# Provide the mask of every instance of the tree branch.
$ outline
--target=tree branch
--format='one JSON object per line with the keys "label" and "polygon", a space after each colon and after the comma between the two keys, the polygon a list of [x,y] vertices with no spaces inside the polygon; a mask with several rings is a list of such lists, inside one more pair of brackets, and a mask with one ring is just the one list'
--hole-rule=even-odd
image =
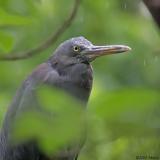
{"label": "tree branch", "polygon": [[153,17],[159,28],[160,28],[160,0],[143,0],[143,1],[149,10]]}
{"label": "tree branch", "polygon": [[41,53],[43,51],[48,48],[56,42],[61,35],[65,32],[67,28],[69,28],[75,17],[77,13],[80,3],[81,0],[75,0],[75,3],[71,12],[69,16],[68,17],[57,30],[56,32],[51,35],[51,37],[49,37],[46,41],[39,45],[37,47],[27,51],[20,53],[14,55],[11,53],[7,55],[0,55],[0,61],[11,61],[18,60],[27,59],[31,57]]}

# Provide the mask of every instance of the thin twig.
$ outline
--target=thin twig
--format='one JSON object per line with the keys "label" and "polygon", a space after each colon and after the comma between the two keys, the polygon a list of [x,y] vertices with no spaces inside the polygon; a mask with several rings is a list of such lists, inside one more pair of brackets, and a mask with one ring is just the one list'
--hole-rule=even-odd
{"label": "thin twig", "polygon": [[57,30],[57,31],[53,33],[54,34],[50,36],[52,37],[50,37],[44,42],[35,48],[32,49],[21,53],[15,54],[9,53],[11,54],[0,56],[0,61],[11,61],[18,60],[27,59],[35,55],[39,54],[43,51],[48,48],[56,42],[61,35],[65,32],[68,27],[69,29],[69,27],[73,21],[77,13],[80,3],[81,0],[75,0],[75,3],[73,8],[69,16],[62,24]]}

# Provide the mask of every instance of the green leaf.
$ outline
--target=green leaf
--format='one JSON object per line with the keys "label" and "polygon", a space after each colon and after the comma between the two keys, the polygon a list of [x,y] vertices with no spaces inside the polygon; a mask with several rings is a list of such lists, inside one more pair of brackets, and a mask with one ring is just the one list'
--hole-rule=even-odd
{"label": "green leaf", "polygon": [[18,119],[15,124],[14,132],[13,137],[14,143],[17,143],[27,141],[34,138],[45,153],[49,154],[55,152],[60,148],[63,147],[68,144],[72,144],[78,141],[82,138],[80,133],[84,132],[84,126],[85,115],[84,111],[79,103],[65,93],[55,89],[51,89],[47,87],[41,87],[39,93],[38,91],[39,96],[37,96],[38,100],[42,107],[37,110],[27,112],[22,114]]}
{"label": "green leaf", "polygon": [[0,31],[0,49],[4,52],[6,53],[7,52],[11,51],[13,47],[14,41],[13,35],[12,37],[9,33]]}
{"label": "green leaf", "polygon": [[94,98],[90,104],[90,110],[96,115],[100,118],[104,120],[110,131],[118,135],[116,136],[125,135],[137,135],[156,134],[156,132],[160,127],[159,121],[160,121],[159,115],[160,111],[159,109],[160,99],[159,94],[157,91],[148,89],[124,89],[119,91],[103,93],[98,96],[99,98]]}
{"label": "green leaf", "polygon": [[22,25],[26,25],[31,23],[33,19],[31,17],[27,17],[18,15],[14,15],[13,13],[11,14],[7,12],[1,8],[0,9],[0,26],[13,26]]}

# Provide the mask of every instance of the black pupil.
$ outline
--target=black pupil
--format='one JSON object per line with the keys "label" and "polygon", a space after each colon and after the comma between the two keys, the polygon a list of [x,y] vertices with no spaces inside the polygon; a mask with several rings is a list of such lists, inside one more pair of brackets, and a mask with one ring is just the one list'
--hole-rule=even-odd
{"label": "black pupil", "polygon": [[75,47],[75,51],[78,51],[78,47]]}

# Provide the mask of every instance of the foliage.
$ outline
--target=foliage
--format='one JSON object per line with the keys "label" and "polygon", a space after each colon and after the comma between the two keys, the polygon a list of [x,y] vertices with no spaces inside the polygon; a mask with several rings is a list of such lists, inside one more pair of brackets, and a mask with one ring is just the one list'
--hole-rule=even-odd
{"label": "foliage", "polygon": [[[55,48],[61,41],[74,36],[82,35],[96,44],[128,44],[132,49],[131,53],[115,55],[101,58],[97,60],[93,63],[95,77],[92,93],[87,111],[88,131],[88,140],[79,158],[81,160],[95,159],[100,160],[104,160],[108,159],[113,160],[136,159],[136,156],[159,156],[160,144],[159,130],[160,128],[159,110],[160,102],[159,92],[160,86],[160,76],[159,72],[160,64],[160,50],[159,45],[160,41],[159,32],[144,5],[138,0],[134,1],[126,0],[101,0],[97,1],[89,0],[81,1],[81,6],[77,16],[73,24],[53,47],[43,52],[42,54],[25,61],[5,62],[0,61],[0,117],[2,118],[7,107],[11,103],[11,99],[15,93],[16,89],[23,80],[33,69],[37,65],[45,60],[51,55]],[[15,52],[24,51],[33,48],[44,41],[61,23],[71,9],[74,0],[65,1],[51,0],[20,0],[8,0],[4,1],[0,0],[0,55],[14,54]],[[17,131],[16,135],[22,140],[36,136],[44,152],[50,153],[51,149],[55,150],[62,146],[79,132],[76,128],[80,122],[82,112],[73,109],[75,105],[81,105],[69,98],[62,93],[58,94],[56,90],[52,95],[49,90],[40,92],[41,99],[49,112],[55,109],[49,106],[54,98],[58,107],[65,107],[65,101],[72,106],[60,114],[67,113],[69,117],[55,121],[55,127],[50,127],[50,122],[45,116],[38,113],[27,113],[17,125],[21,129]],[[73,134],[70,133],[69,130],[73,130]],[[27,131],[32,126],[32,130]],[[62,96],[65,100],[61,101]],[[59,127],[58,123],[62,124]]]}
{"label": "foliage", "polygon": [[[13,137],[14,143],[18,143],[29,140],[34,138],[38,143],[40,147],[45,153],[52,154],[58,150],[59,148],[63,148],[67,143],[73,144],[79,140],[80,142],[83,137],[81,138],[80,134],[84,131],[85,113],[83,107],[82,109],[82,104],[80,104],[74,100],[74,99],[63,92],[55,89],[55,92],[47,86],[39,87],[37,91],[38,97],[37,95],[37,100],[41,108],[37,110],[37,109],[30,111],[22,113],[17,119],[15,123]],[[65,105],[67,101],[70,105]],[[55,104],[53,107],[53,99]]]}

